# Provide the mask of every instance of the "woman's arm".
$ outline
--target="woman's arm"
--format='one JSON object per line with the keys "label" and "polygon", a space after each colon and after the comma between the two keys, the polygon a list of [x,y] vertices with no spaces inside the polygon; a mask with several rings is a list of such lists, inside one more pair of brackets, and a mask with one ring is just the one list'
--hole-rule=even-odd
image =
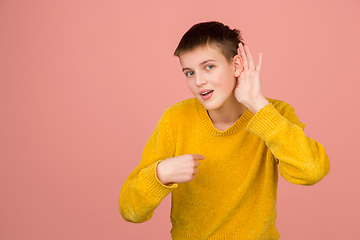
{"label": "woman's arm", "polygon": [[173,156],[174,151],[169,134],[169,131],[167,123],[167,114],[165,112],[150,137],[144,149],[140,163],[130,174],[121,188],[119,203],[119,209],[121,214],[126,221],[137,223],[143,222],[149,220],[152,216],[155,209],[161,202],[173,189],[177,187],[177,184],[164,185],[158,180],[156,172],[158,163],[165,159]]}
{"label": "woman's arm", "polygon": [[301,123],[295,113],[294,109],[287,103],[282,102],[275,107],[273,104],[269,104],[264,107],[256,114],[248,125],[247,129],[258,136],[263,139],[275,158],[279,166],[279,171],[281,176],[288,181],[295,184],[308,185],[312,185],[318,182],[326,176],[330,170],[330,162],[324,148],[321,144],[309,137],[305,137],[304,130],[305,124]]}

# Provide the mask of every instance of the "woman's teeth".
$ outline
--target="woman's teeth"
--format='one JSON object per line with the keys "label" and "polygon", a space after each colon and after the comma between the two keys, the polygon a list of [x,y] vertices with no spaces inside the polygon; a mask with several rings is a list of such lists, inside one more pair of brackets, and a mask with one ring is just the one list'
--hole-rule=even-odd
{"label": "woman's teeth", "polygon": [[213,92],[213,90],[211,90],[206,92],[205,92],[200,95],[204,95],[203,96],[211,92]]}

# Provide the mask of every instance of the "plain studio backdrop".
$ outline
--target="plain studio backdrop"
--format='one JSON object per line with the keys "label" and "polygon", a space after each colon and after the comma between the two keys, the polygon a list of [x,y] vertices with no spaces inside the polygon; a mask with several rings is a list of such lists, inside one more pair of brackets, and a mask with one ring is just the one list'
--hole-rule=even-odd
{"label": "plain studio backdrop", "polygon": [[264,53],[262,76],[263,92],[265,96],[289,102],[295,109],[300,120],[306,124],[305,134],[324,145],[332,163],[330,173],[319,183],[310,187],[290,184],[280,177],[279,182],[277,207],[278,215],[277,227],[283,239],[359,239],[360,192],[359,126],[360,36],[359,32],[360,14],[360,0],[242,1],[128,1],[116,0],[94,1],[79,0],[49,1],[1,0],[0,5],[0,203],[0,240],[37,239],[69,240],[88,239],[158,239],[170,239],[170,196],[166,197],[150,221],[140,224],[126,223],[117,209],[120,189],[126,178],[138,164],[146,142],[165,109],[177,102],[192,97],[178,61],[173,53],[181,37],[193,24],[204,21],[217,20],[242,31],[244,40],[250,47],[256,60],[260,51]]}

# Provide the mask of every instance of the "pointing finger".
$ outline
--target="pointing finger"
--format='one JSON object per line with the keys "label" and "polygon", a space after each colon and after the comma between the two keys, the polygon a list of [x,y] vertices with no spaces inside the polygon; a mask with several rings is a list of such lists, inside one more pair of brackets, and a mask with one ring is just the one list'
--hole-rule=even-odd
{"label": "pointing finger", "polygon": [[194,160],[203,160],[205,157],[203,155],[195,154],[190,154],[192,155]]}

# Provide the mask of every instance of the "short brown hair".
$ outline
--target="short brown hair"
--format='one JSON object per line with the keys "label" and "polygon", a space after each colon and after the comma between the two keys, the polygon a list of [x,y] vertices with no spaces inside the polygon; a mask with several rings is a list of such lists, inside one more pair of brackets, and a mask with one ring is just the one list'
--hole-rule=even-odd
{"label": "short brown hair", "polygon": [[186,52],[190,51],[198,47],[215,44],[217,46],[228,61],[231,61],[233,57],[237,54],[237,49],[240,42],[244,45],[242,38],[238,29],[231,29],[227,26],[222,23],[214,21],[209,22],[204,22],[193,25],[183,36],[180,41],[174,53],[174,55],[178,57],[182,54]]}

